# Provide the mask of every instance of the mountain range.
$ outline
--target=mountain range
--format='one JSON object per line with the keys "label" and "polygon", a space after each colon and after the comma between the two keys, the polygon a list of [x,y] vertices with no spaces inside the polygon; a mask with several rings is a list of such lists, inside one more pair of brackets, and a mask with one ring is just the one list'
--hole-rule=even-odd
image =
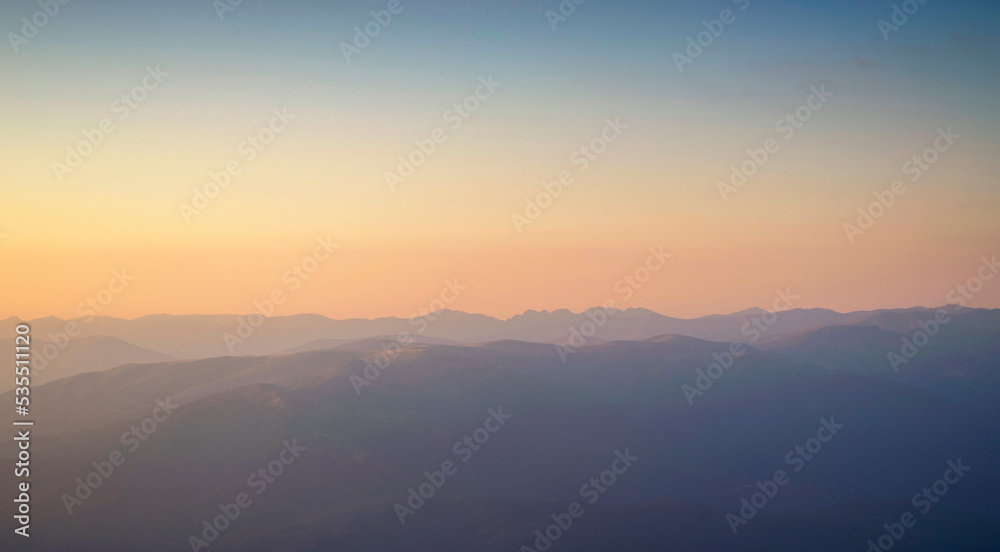
{"label": "mountain range", "polygon": [[[34,337],[40,341],[58,342],[70,324],[79,329],[79,337],[112,337],[144,349],[177,358],[186,359],[231,355],[266,355],[299,348],[313,341],[327,339],[347,341],[377,336],[396,336],[404,331],[415,337],[436,338],[461,343],[477,343],[508,339],[531,342],[552,343],[569,341],[573,330],[594,319],[603,320],[591,338],[601,340],[643,340],[659,335],[682,335],[717,341],[748,341],[754,337],[753,323],[767,313],[761,309],[751,309],[728,315],[715,315],[692,319],[671,318],[646,309],[636,308],[626,310],[596,308],[577,314],[566,309],[551,311],[529,311],[504,320],[488,316],[445,309],[414,319],[394,318],[336,320],[315,314],[263,317],[228,315],[152,315],[130,320],[110,317],[63,319],[52,317],[26,321],[13,317],[0,321],[0,338],[13,338],[15,326],[24,321],[32,325]],[[914,328],[916,323],[940,308],[917,308],[840,313],[825,309],[794,309],[781,312],[762,334],[767,338],[821,326],[844,325],[873,325],[896,331]],[[964,319],[985,327],[998,327],[996,310],[965,309]],[[230,348],[224,339],[227,334],[240,339],[240,327],[252,330],[250,337]]]}
{"label": "mountain range", "polygon": [[[1000,422],[1000,310],[967,310],[954,314],[897,371],[888,357],[929,327],[936,308],[841,314],[818,309],[780,312],[755,340],[744,334],[745,323],[758,328],[759,310],[693,320],[670,319],[645,310],[614,311],[582,344],[570,336],[596,313],[529,312],[505,321],[446,310],[407,342],[395,342],[399,332],[421,327],[399,319],[333,321],[316,315],[267,319],[245,343],[270,353],[206,356],[237,317],[147,317],[135,321],[95,318],[52,364],[52,379],[33,387],[32,538],[26,550],[123,551],[192,550],[214,519],[246,491],[252,502],[204,550],[320,552],[324,551],[539,550],[582,550],[763,550],[863,551],[908,511],[919,519],[894,545],[893,550],[993,551],[1000,535],[1000,446],[996,437]],[[923,513],[913,495],[934,486],[956,461],[971,468]],[[85,498],[67,501],[115,450],[125,460]],[[286,457],[291,442],[304,450],[269,483],[250,486],[254,474]],[[133,354],[118,366],[83,362],[83,351],[100,346],[111,355]],[[543,535],[575,501],[584,512],[554,539]],[[67,322],[49,318],[31,323],[36,339],[57,333]],[[0,461],[14,463],[17,444],[0,438]],[[11,516],[3,516],[1,543],[13,543]],[[432,485],[431,497],[415,501],[410,490]],[[168,416],[144,427],[167,404]],[[6,470],[0,481],[7,489],[14,479]],[[0,396],[0,405],[14,401],[10,390]],[[771,487],[781,469],[788,481]],[[128,440],[135,427],[146,439]],[[622,457],[635,459],[619,474]],[[450,460],[457,471],[443,475]]]}

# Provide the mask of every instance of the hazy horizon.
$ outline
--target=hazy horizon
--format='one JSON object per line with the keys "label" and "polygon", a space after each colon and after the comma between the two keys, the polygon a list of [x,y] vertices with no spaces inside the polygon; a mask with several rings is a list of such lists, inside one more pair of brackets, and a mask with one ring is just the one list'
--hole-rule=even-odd
{"label": "hazy horizon", "polygon": [[[894,307],[885,307],[844,311],[822,307],[795,306],[787,309],[773,309],[763,306],[754,306],[726,312],[716,312],[687,317],[675,316],[646,307],[632,306],[612,310],[626,312],[631,310],[648,311],[661,316],[682,320],[694,320],[713,317],[730,316],[759,311],[783,312],[801,310],[826,310],[841,314],[873,312],[917,310],[926,310],[930,311],[956,306],[943,303],[939,305],[918,305]],[[428,312],[435,313],[442,311],[458,312],[464,314],[488,317],[503,321],[529,313],[550,314],[560,312],[568,312],[575,315],[581,315],[591,310],[605,308],[598,305],[577,311],[567,308],[543,309],[529,309],[506,316],[498,316],[493,314],[448,307]],[[117,318],[124,320],[136,320],[147,317],[160,316],[182,317],[187,316],[216,316],[220,317],[245,316],[257,311],[222,313],[200,312],[183,313],[153,312],[136,316],[117,316],[101,313],[97,317]],[[338,318],[315,312],[276,313],[268,317],[288,317],[308,315],[317,315],[333,320],[348,320],[352,319],[371,320],[386,318],[409,319],[410,315],[393,315]],[[27,322],[53,317],[64,320],[73,320],[83,318],[89,318],[89,314],[70,316],[61,316],[50,314],[41,316],[23,317],[13,314],[7,316],[0,316],[0,321],[15,319]],[[995,310],[1000,307],[970,307],[965,308],[972,310]]]}

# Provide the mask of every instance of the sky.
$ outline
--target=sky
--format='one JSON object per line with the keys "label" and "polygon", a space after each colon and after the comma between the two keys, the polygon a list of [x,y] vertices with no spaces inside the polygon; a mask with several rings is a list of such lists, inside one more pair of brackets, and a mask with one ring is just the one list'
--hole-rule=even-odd
{"label": "sky", "polygon": [[[283,294],[274,314],[318,313],[335,318],[405,316],[432,303],[454,281],[464,288],[449,308],[506,318],[529,309],[586,309],[612,301],[620,308],[645,307],[670,316],[692,317],[770,306],[781,288],[801,296],[798,306],[850,310],[943,305],[952,289],[969,282],[1000,249],[1000,108],[1000,37],[994,27],[1000,8],[995,2],[929,0],[908,16],[889,1],[587,1],[579,5],[549,1],[244,1],[238,6],[204,0],[161,2],[73,0],[51,17],[29,0],[0,2],[0,286],[0,317],[79,316],[81,303],[98,297],[101,314],[131,318],[149,314],[250,313],[263,298]],[[969,306],[1000,308],[1000,277],[971,296]],[[753,169],[741,187],[732,187],[733,170]],[[333,253],[316,255],[318,239],[338,244]],[[649,263],[651,248],[669,253],[669,261]],[[403,178],[400,157],[419,160]],[[870,208],[877,192],[892,206]],[[128,274],[127,285],[111,283],[117,271]],[[375,37],[356,38],[366,25]]]}

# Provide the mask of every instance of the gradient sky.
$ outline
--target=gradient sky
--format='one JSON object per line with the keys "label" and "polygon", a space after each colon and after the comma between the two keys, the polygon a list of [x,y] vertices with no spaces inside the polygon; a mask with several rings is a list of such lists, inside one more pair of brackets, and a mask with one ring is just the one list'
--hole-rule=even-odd
{"label": "gradient sky", "polygon": [[[153,313],[247,313],[275,288],[289,293],[278,314],[316,312],[333,317],[407,316],[439,295],[445,279],[456,278],[468,288],[451,308],[505,317],[530,309],[586,309],[608,300],[684,318],[772,304],[777,288],[790,288],[803,298],[798,306],[850,310],[944,304],[947,292],[976,273],[982,257],[1000,254],[1000,76],[996,2],[930,0],[886,42],[876,23],[891,16],[893,1],[751,1],[747,11],[730,1],[651,2],[589,0],[553,32],[544,14],[558,1],[403,1],[404,10],[349,64],[339,46],[389,2],[247,1],[220,21],[210,0],[159,2],[73,0],[16,54],[6,38],[0,47],[0,283],[4,288],[0,317],[76,316],[78,305],[104,288],[114,269],[127,269],[136,279],[102,313],[130,318]],[[385,185],[384,174],[437,126],[448,107],[475,91],[478,77],[491,75],[503,85],[395,194]],[[950,127],[963,136],[866,234],[850,245],[842,227],[901,173],[904,162],[931,144],[938,129]],[[775,121],[804,103],[811,87],[822,83],[837,94],[738,192],[723,203],[715,185],[775,132]],[[287,108],[297,119],[189,225],[177,208],[238,154],[238,144],[267,123],[274,108]],[[619,118],[630,127],[535,223],[516,233],[510,217],[563,170],[574,170],[569,154],[598,135],[608,118]],[[60,183],[51,166],[112,111],[111,103],[139,83],[149,65],[171,74],[83,163]],[[735,22],[680,75],[671,56],[725,8],[738,10]],[[297,290],[290,291],[280,276],[329,234],[342,248]],[[644,262],[650,246],[662,246],[674,257],[626,302],[614,285]],[[0,30],[6,37],[39,9],[31,0],[5,0],[0,11]],[[974,297],[971,306],[1000,307],[999,278]]]}

